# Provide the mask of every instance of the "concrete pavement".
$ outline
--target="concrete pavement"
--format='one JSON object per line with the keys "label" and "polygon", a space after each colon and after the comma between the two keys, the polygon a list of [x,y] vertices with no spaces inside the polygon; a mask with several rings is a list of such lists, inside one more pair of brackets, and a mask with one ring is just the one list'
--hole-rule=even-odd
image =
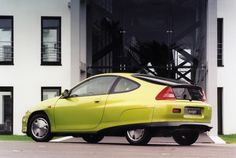
{"label": "concrete pavement", "polygon": [[80,138],[75,138],[67,140],[62,142],[54,143],[51,142],[47,143],[25,142],[20,142],[0,141],[0,158],[134,158],[188,158],[236,158],[236,145],[216,145],[209,141],[207,137],[201,137],[198,142],[191,146],[183,147],[185,146],[178,146],[172,139],[168,138],[153,138],[147,146],[133,146],[128,144],[124,137],[105,137],[101,143],[97,144],[90,144],[86,143]]}

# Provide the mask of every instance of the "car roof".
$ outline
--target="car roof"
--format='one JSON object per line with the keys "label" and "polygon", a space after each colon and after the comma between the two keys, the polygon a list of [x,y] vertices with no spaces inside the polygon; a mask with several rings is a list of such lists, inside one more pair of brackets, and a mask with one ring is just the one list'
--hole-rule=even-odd
{"label": "car roof", "polygon": [[131,76],[135,73],[127,73],[123,72],[125,73],[105,73],[96,75],[93,77],[98,76],[108,76],[106,75],[113,76],[111,75],[117,76],[130,77],[128,78],[133,77]]}
{"label": "car roof", "polygon": [[184,81],[178,80],[167,78],[156,76],[148,75],[148,74],[132,73],[103,73],[105,74],[100,74],[95,76],[103,76],[110,75],[126,77],[131,78],[133,77],[136,78],[149,82],[157,84],[165,85],[176,86],[193,86],[193,85],[189,83]]}
{"label": "car roof", "polygon": [[189,83],[184,81],[173,79],[167,78],[156,76],[154,76],[146,74],[134,74],[133,76],[140,79],[150,82],[152,82],[158,84],[164,85],[177,86],[194,86]]}

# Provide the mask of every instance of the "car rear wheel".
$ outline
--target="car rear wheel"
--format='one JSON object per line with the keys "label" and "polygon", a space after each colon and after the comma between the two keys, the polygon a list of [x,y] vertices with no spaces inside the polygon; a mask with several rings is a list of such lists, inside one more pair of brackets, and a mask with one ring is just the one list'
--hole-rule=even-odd
{"label": "car rear wheel", "polygon": [[149,130],[145,129],[135,129],[133,130],[128,130],[126,133],[126,138],[129,143],[133,145],[145,145],[149,142],[151,138],[151,134],[150,134]]}
{"label": "car rear wheel", "polygon": [[32,139],[38,142],[47,142],[53,138],[53,136],[51,132],[50,131],[50,124],[48,118],[45,114],[35,114],[30,120],[28,128],[28,132]]}
{"label": "car rear wheel", "polygon": [[90,134],[82,136],[83,140],[84,140],[89,143],[97,143],[101,141],[104,137],[103,135],[99,134]]}
{"label": "car rear wheel", "polygon": [[196,142],[199,136],[199,133],[197,132],[176,132],[173,136],[173,137],[177,144],[178,143],[179,145],[186,146],[191,145]]}

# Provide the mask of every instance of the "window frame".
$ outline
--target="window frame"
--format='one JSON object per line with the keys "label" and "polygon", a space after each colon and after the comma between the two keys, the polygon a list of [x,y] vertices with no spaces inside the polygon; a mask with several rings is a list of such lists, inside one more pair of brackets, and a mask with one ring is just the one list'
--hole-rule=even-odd
{"label": "window frame", "polygon": [[[61,32],[61,23],[62,19],[61,16],[41,16],[41,66],[61,66],[62,64],[62,53],[61,48],[62,44],[61,35],[62,37]],[[58,32],[59,36],[57,40],[59,41],[57,41],[59,45],[58,51],[59,53],[59,61],[44,61],[43,58],[43,29],[44,31],[43,22],[45,20],[59,20],[59,27],[58,25],[59,29]]]}
{"label": "window frame", "polygon": [[0,86],[0,93],[2,91],[6,91],[11,93],[12,101],[12,111],[11,109],[12,116],[11,129],[13,129],[9,132],[10,131],[0,131],[0,134],[8,134],[12,135],[13,134],[14,126],[14,87],[10,86]]}
{"label": "window frame", "polygon": [[62,88],[58,86],[45,86],[41,87],[41,101],[45,101],[43,99],[43,94],[44,90],[48,90],[51,89],[55,90],[59,90],[59,97],[62,93],[61,90]]}
{"label": "window frame", "polygon": [[6,15],[2,15],[1,14],[0,19],[11,19],[11,42],[10,40],[11,44],[12,57],[11,61],[0,61],[0,65],[14,65],[14,17],[12,16]]}
{"label": "window frame", "polygon": [[[119,76],[112,75],[109,75],[105,76],[99,76],[93,77],[83,81],[71,89],[69,91],[69,95],[70,93],[69,98],[82,97],[98,96],[103,95],[109,95],[114,85],[117,81],[119,77]],[[108,93],[101,94],[87,95],[75,96],[71,96],[71,92],[78,87],[85,83],[90,81],[94,79],[101,78],[103,77],[114,77],[115,79],[111,85],[108,91]]]}

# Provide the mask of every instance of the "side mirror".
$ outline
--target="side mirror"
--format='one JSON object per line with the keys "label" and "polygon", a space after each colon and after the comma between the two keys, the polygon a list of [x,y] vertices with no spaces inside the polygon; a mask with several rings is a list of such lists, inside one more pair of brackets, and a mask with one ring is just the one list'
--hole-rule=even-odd
{"label": "side mirror", "polygon": [[64,98],[68,98],[70,95],[70,91],[67,89],[66,88],[62,94],[63,99]]}

